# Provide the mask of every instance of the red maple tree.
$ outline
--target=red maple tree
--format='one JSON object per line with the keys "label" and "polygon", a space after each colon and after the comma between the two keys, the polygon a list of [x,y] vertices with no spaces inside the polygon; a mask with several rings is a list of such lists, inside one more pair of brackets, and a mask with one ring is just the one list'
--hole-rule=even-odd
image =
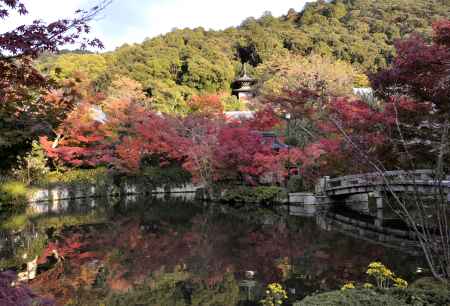
{"label": "red maple tree", "polygon": [[[82,48],[87,46],[96,47],[103,47],[98,39],[89,39],[87,35],[90,31],[89,22],[109,4],[110,0],[99,0],[99,4],[88,10],[78,10],[72,19],[63,19],[48,23],[38,20],[23,25],[4,33],[0,33],[0,119],[2,123],[0,130],[2,141],[0,145],[0,153],[5,158],[15,158],[15,154],[26,148],[31,139],[43,133],[48,134],[60,122],[55,120],[61,117],[61,104],[55,106],[53,98],[45,99],[48,90],[53,87],[51,82],[34,68],[32,61],[44,52],[56,52],[60,47],[77,44]],[[23,15],[29,14],[22,0],[0,0],[0,19],[3,23],[13,12]],[[13,161],[6,161],[6,166]]]}

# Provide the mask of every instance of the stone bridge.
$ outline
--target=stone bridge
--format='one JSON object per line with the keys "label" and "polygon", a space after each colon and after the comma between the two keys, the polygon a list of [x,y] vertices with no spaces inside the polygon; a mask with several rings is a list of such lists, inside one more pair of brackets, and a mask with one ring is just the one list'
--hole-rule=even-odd
{"label": "stone bridge", "polygon": [[[382,174],[378,173],[372,173],[344,176],[330,179],[329,177],[322,178],[316,186],[315,193],[294,193],[289,195],[289,201],[293,206],[291,210],[294,214],[302,214],[314,215],[321,206],[327,206],[331,204],[345,204],[356,208],[361,211],[369,211],[369,197],[375,198],[378,214],[377,212],[379,222],[381,222],[383,215],[383,196],[390,192],[399,193],[419,193],[425,195],[431,195],[439,193],[442,190],[450,203],[450,176],[446,176],[442,181],[436,179],[433,170],[415,170],[413,171],[387,171]],[[301,208],[294,206],[301,203]]]}
{"label": "stone bridge", "polygon": [[324,177],[316,188],[316,192],[324,194],[330,197],[345,196],[349,196],[357,194],[366,194],[376,192],[395,192],[410,193],[415,192],[425,194],[433,194],[440,191],[442,187],[447,194],[450,189],[450,176],[446,176],[443,180],[439,181],[435,179],[433,170],[416,170],[412,171],[387,171],[382,174],[378,173],[371,173],[365,174],[344,176],[331,179]]}

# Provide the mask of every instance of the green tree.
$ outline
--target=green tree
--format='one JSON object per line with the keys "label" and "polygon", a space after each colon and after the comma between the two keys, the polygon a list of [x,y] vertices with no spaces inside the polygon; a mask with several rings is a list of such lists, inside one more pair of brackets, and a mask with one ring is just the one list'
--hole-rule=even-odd
{"label": "green tree", "polygon": [[92,80],[97,79],[100,75],[106,71],[107,65],[105,57],[99,54],[86,54],[69,53],[51,57],[45,57],[38,63],[38,69],[45,74],[56,80],[60,81],[69,78],[73,78],[78,73],[82,73]]}

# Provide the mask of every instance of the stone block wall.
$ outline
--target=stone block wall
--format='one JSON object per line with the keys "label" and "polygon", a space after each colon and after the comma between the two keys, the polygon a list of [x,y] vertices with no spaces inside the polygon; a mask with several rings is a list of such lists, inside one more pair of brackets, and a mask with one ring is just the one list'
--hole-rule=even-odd
{"label": "stone block wall", "polygon": [[186,184],[182,186],[174,187],[164,186],[156,187],[140,182],[136,182],[126,182],[119,186],[112,185],[110,186],[102,186],[81,184],[79,185],[60,185],[46,188],[36,189],[28,199],[28,203],[51,202],[56,202],[66,200],[106,197],[118,195],[157,195],[161,194],[163,197],[167,194],[174,195],[179,195],[190,194],[190,198],[195,196],[203,187],[199,185],[190,184]]}

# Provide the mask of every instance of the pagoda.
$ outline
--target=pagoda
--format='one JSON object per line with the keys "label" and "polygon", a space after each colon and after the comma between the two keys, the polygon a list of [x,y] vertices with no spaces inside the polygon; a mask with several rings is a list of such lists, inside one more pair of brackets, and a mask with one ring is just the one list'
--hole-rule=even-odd
{"label": "pagoda", "polygon": [[243,70],[240,77],[236,79],[233,83],[233,95],[237,96],[239,100],[247,100],[247,101],[255,97],[255,91],[253,87],[254,85],[257,81],[251,77],[247,74],[246,65],[244,62],[243,66]]}

